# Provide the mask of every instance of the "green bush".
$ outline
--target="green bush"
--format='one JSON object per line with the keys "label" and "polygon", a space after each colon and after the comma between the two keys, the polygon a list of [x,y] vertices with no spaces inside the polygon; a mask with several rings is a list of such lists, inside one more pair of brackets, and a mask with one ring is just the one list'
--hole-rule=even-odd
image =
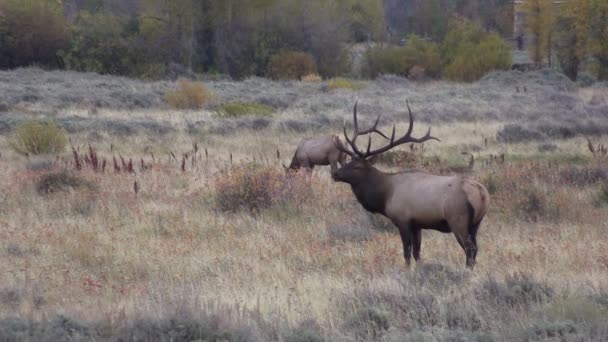
{"label": "green bush", "polygon": [[444,67],[444,76],[452,80],[459,81],[472,82],[477,80],[490,71],[495,70],[507,70],[511,65],[511,47],[499,37],[496,33],[485,33],[479,25],[464,20],[452,25],[442,44],[441,50]]}
{"label": "green bush", "polygon": [[312,56],[308,53],[293,51],[284,51],[272,56],[270,60],[270,74],[273,79],[293,79],[300,80],[304,76],[317,73],[316,65]]}
{"label": "green bush", "polygon": [[171,44],[176,44],[173,40],[160,44],[163,39],[167,40],[168,30],[165,24],[143,18],[134,19],[116,15],[103,13],[90,13],[86,11],[81,11],[70,28],[70,36],[69,47],[58,53],[66,69],[104,74],[113,74],[152,79],[157,79],[165,77],[167,72],[166,63],[172,61],[172,54],[177,48]]}
{"label": "green bush", "polygon": [[66,68],[72,70],[105,74],[133,75],[137,64],[142,62],[133,51],[134,44],[124,33],[123,28],[124,24],[121,18],[107,14],[92,14],[82,10],[71,28],[70,37],[70,47],[59,54]]}
{"label": "green bush", "polygon": [[376,47],[367,52],[366,65],[363,73],[370,77],[375,77],[381,74],[393,74],[408,77],[421,77],[420,73],[430,77],[438,77],[441,71],[441,59],[438,46],[432,42],[426,41],[415,35],[411,35],[408,39],[408,44],[404,47]]}
{"label": "green bush", "polygon": [[177,109],[200,109],[214,99],[214,95],[202,82],[198,82],[186,80],[179,80],[177,90],[167,90],[165,93],[165,99],[169,105]]}
{"label": "green bush", "polygon": [[338,89],[342,89],[359,90],[363,88],[363,84],[360,82],[354,81],[349,79],[338,77],[339,78],[334,78],[329,80],[327,84],[327,89],[332,90]]}
{"label": "green bush", "polygon": [[15,135],[11,144],[14,149],[19,153],[24,154],[31,154],[35,155],[59,153],[63,151],[67,142],[66,134],[52,122],[46,123],[42,123],[34,121],[27,121],[18,126]]}
{"label": "green bush", "polygon": [[266,105],[253,102],[231,102],[222,104],[217,108],[217,112],[221,115],[229,117],[236,117],[246,115],[255,115],[264,116],[271,115],[275,110],[271,107]]}

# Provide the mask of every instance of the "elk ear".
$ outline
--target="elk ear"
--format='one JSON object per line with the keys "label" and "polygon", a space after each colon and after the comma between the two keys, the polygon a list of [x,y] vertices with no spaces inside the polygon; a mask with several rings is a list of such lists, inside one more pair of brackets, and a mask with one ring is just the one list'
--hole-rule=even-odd
{"label": "elk ear", "polygon": [[375,155],[367,159],[366,158],[366,162],[370,165],[373,165],[377,163],[379,159],[379,155]]}

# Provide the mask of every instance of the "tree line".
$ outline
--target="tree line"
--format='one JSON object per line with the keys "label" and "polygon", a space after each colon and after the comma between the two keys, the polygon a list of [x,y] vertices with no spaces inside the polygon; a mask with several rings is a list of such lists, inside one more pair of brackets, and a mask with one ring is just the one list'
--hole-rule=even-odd
{"label": "tree line", "polygon": [[[1,0],[0,5],[0,69],[33,65],[54,68],[155,79],[169,77],[175,69],[209,73],[223,73],[237,79],[253,76],[280,78],[300,78],[307,73],[314,73],[326,78],[338,76],[355,76],[372,77],[384,73],[394,73],[410,77],[432,77],[471,81],[491,70],[508,68],[510,64],[510,44],[506,42],[513,33],[513,5],[511,0]],[[552,14],[548,24],[542,9],[542,29],[538,34],[540,46],[536,58],[544,61],[549,39],[560,63],[572,78],[573,69],[587,68],[591,59],[601,66],[605,60],[606,40],[588,38],[591,30],[594,37],[601,37],[602,31],[590,25],[589,16],[598,14],[596,8],[603,0],[572,1],[570,16]],[[371,42],[373,47],[356,66],[351,46],[361,42]],[[552,26],[550,38],[546,38],[546,25]],[[596,67],[599,77],[605,77],[604,69]],[[579,3],[589,4],[584,12],[579,9]],[[582,21],[587,23],[586,28],[580,27]]]}
{"label": "tree line", "polygon": [[586,71],[602,80],[608,80],[608,0],[573,0],[565,1],[543,0],[529,0],[522,5],[526,18],[526,29],[532,39],[529,48],[530,57],[536,65],[556,65],[571,79],[576,80],[581,71]]}

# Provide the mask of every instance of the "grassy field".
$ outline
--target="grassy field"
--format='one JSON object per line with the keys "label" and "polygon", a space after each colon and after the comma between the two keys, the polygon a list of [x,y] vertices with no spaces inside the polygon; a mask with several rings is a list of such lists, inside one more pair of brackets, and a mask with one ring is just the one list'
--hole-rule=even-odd
{"label": "grassy field", "polygon": [[[205,82],[216,93],[218,105],[229,102],[258,103],[273,108],[273,114],[227,118],[214,110],[178,111],[164,107],[162,93],[171,83],[142,83],[126,79],[26,69],[0,74],[0,88],[13,90],[1,93],[0,118],[0,340],[87,340],[332,341],[607,340],[608,311],[608,157],[591,155],[587,142],[608,144],[608,88],[604,85],[582,88],[550,72],[493,74],[474,84],[432,83],[415,84],[393,76],[362,84],[362,90],[328,90],[325,83],[275,82],[259,79],[235,82],[217,80]],[[301,137],[340,131],[358,96],[362,121],[369,123],[382,111],[384,132],[395,120],[403,133],[405,97],[409,99],[418,122],[414,134],[422,135],[430,124],[442,142],[426,143],[423,148],[400,147],[378,166],[385,171],[421,166],[436,174],[465,172],[484,184],[492,194],[491,206],[478,235],[480,249],[474,273],[464,267],[464,255],[453,235],[423,231],[422,262],[406,270],[398,233],[390,223],[361,209],[347,185],[331,181],[327,166],[316,169],[311,179],[301,175],[286,179],[280,165],[288,162]],[[16,125],[29,118],[51,118],[67,131],[84,167],[78,171],[71,149],[58,156],[25,158],[10,147]],[[103,172],[84,161],[90,144],[107,164]],[[121,89],[122,98],[97,89]],[[71,83],[76,97],[67,97]],[[131,159],[134,172],[125,171]],[[142,99],[134,107],[132,98]]]}

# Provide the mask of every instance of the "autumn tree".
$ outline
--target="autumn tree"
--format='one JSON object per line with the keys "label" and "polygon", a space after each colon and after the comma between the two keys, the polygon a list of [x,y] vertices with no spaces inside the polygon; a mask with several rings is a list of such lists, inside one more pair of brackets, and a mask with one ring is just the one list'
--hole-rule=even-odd
{"label": "autumn tree", "polygon": [[0,67],[8,68],[38,64],[54,67],[61,66],[56,53],[67,45],[67,24],[63,15],[63,9],[57,1],[49,0],[2,0],[0,4]]}
{"label": "autumn tree", "polygon": [[558,59],[563,72],[572,80],[576,80],[581,66],[587,57],[589,50],[589,32],[590,28],[588,19],[590,15],[590,2],[587,0],[570,1],[559,6],[559,14],[557,18],[555,27],[556,33],[555,45]]}
{"label": "autumn tree", "polygon": [[551,58],[552,38],[554,21],[553,4],[553,0],[529,0],[523,3],[523,9],[526,16],[526,29],[533,41],[529,44],[529,52],[531,58],[538,67],[546,61],[551,65]]}
{"label": "autumn tree", "polygon": [[590,0],[589,37],[590,44],[589,48],[594,65],[593,66],[599,79],[602,80],[608,80],[608,1],[604,0]]}

